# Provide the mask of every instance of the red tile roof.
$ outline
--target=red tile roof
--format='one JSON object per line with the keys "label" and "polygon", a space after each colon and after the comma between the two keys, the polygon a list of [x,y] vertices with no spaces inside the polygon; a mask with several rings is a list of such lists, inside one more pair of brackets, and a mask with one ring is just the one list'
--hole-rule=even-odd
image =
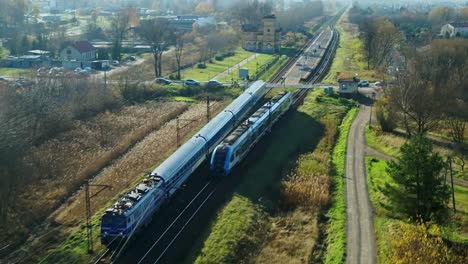
{"label": "red tile roof", "polygon": [[97,49],[88,41],[78,41],[71,45],[76,49],[80,52],[80,53],[92,51]]}

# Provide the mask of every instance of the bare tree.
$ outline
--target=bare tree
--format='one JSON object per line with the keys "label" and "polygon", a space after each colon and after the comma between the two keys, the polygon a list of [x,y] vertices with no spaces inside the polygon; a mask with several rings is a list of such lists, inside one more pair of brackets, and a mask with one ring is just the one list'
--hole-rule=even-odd
{"label": "bare tree", "polygon": [[175,59],[177,67],[177,73],[176,78],[180,80],[181,78],[181,70],[182,56],[184,47],[184,43],[185,41],[183,32],[178,31],[180,32],[174,32],[175,38],[175,49],[174,51]]}
{"label": "bare tree", "polygon": [[442,116],[441,108],[444,102],[436,96],[434,85],[422,78],[420,73],[415,66],[419,63],[423,63],[424,59],[419,58],[412,61],[405,72],[401,72],[398,76],[396,85],[389,90],[389,96],[392,107],[402,115],[402,118],[408,137],[416,134],[423,134],[436,127],[437,127]]}
{"label": "bare tree", "polygon": [[151,44],[151,48],[154,60],[154,67],[155,77],[160,77],[162,74],[162,55],[164,51],[165,47],[165,41],[168,40],[169,30],[169,24],[167,19],[158,18],[158,19],[149,20],[142,23],[139,32],[142,37],[148,40]]}
{"label": "bare tree", "polygon": [[135,26],[138,14],[136,8],[132,6],[127,6],[127,7],[118,12],[111,20],[111,31],[113,39],[113,43],[112,54],[113,59],[120,60],[121,58],[122,42],[130,27]]}

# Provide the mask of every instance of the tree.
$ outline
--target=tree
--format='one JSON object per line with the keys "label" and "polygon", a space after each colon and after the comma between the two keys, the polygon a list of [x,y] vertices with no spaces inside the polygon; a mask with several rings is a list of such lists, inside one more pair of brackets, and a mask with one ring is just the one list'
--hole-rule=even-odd
{"label": "tree", "polygon": [[444,165],[442,158],[436,153],[432,153],[432,143],[421,135],[416,135],[401,147],[401,154],[396,161],[391,161],[388,166],[387,171],[394,181],[398,184],[399,188],[388,187],[393,193],[392,197],[396,205],[405,213],[414,219],[420,218],[424,221],[428,221],[434,218],[439,219],[444,215],[446,207],[450,194],[442,176],[440,178],[440,173]]}
{"label": "tree", "polygon": [[449,7],[443,6],[438,6],[433,8],[430,12],[428,16],[430,21],[432,22],[434,26],[438,26],[441,24],[448,22],[454,18],[455,17],[455,13],[454,9]]}
{"label": "tree", "polygon": [[202,1],[200,2],[199,2],[195,9],[195,13],[197,14],[206,15],[210,14],[214,12],[214,8],[212,4],[208,1]]}
{"label": "tree", "polygon": [[139,30],[139,34],[150,42],[154,61],[154,67],[155,77],[160,77],[162,74],[162,55],[164,51],[165,47],[165,41],[168,40],[168,36],[170,33],[168,29],[169,28],[169,24],[168,19],[158,18],[156,19],[148,20],[143,22],[143,20]]}
{"label": "tree", "polygon": [[463,7],[465,8],[461,8],[458,15],[459,19],[459,20],[466,21],[468,20],[468,7]]}
{"label": "tree", "polygon": [[181,79],[181,70],[182,56],[184,47],[184,43],[185,41],[183,32],[176,32],[174,33],[175,39],[175,50],[174,52],[177,69],[177,72],[176,79]]}
{"label": "tree", "polygon": [[136,9],[132,6],[128,6],[119,12],[118,12],[116,16],[112,17],[111,22],[111,33],[113,38],[112,53],[112,58],[116,60],[120,60],[121,58],[122,46],[122,42],[129,28],[135,26],[140,21],[136,18],[138,14]]}

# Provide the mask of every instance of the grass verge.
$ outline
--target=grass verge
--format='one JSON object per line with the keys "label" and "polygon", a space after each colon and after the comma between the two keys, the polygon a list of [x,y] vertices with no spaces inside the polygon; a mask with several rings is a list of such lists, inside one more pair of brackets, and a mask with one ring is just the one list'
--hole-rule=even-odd
{"label": "grass verge", "polygon": [[327,254],[325,259],[325,263],[343,263],[346,249],[346,231],[345,227],[346,221],[346,209],[344,193],[345,189],[344,173],[347,141],[349,130],[354,119],[358,112],[358,108],[353,108],[348,114],[343,121],[339,129],[338,139],[332,154],[332,163],[334,167],[333,184],[333,192],[332,205],[327,215],[328,219],[327,234]]}

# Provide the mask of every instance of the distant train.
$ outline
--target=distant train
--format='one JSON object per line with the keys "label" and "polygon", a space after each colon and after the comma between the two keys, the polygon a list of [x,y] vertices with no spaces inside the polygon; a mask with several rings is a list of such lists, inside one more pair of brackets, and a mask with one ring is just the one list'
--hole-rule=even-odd
{"label": "distant train", "polygon": [[216,147],[211,157],[210,166],[211,175],[218,176],[224,176],[229,175],[233,167],[241,161],[252,148],[271,127],[290,107],[292,102],[292,94],[289,92],[283,92],[268,102],[259,109],[249,118],[235,129],[227,138],[223,140],[221,144]]}
{"label": "distant train", "polygon": [[103,243],[107,245],[116,239],[125,238],[129,237],[133,232],[149,221],[156,210],[182,186],[182,185],[199,165],[206,159],[213,150],[243,119],[262,98],[266,94],[268,90],[264,81],[256,81],[245,91],[206,125],[193,137],[184,144],[145,178],[144,180],[133,189],[122,197],[111,207],[106,210],[101,220],[101,239]]}

